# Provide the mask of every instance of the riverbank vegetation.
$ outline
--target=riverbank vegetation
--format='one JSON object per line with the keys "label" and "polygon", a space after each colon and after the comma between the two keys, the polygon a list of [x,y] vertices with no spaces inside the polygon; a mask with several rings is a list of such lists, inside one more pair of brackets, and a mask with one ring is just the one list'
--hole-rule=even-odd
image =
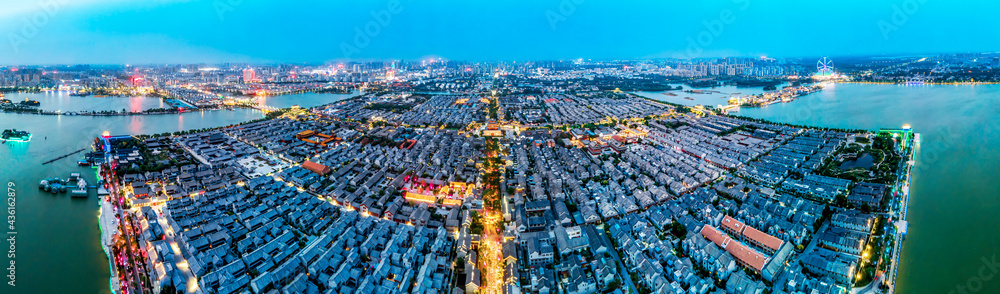
{"label": "riverbank vegetation", "polygon": [[[874,137],[870,144],[863,145],[858,143],[853,143],[840,149],[817,170],[820,175],[845,179],[860,182],[867,182],[891,185],[895,182],[898,176],[896,172],[903,158],[902,154],[899,154],[895,140],[888,133],[883,133]],[[858,166],[844,166],[845,162],[866,159],[865,156],[870,156],[872,161],[870,165],[866,164]],[[867,138],[859,142],[868,142]]]}
{"label": "riverbank vegetation", "polygon": [[43,88],[36,86],[34,87],[0,87],[0,93],[8,93],[25,92],[34,93],[41,92]]}
{"label": "riverbank vegetation", "polygon": [[743,116],[731,114],[718,114],[722,116],[760,123],[792,127],[808,129],[814,129],[828,131],[839,131],[841,132],[858,134],[871,132],[870,131],[861,129],[850,129],[830,127],[809,126],[778,122],[762,119]]}
{"label": "riverbank vegetation", "polygon": [[352,90],[348,88],[334,87],[329,87],[331,88],[326,88],[320,89],[313,91],[314,93],[327,94],[348,94],[352,93]]}

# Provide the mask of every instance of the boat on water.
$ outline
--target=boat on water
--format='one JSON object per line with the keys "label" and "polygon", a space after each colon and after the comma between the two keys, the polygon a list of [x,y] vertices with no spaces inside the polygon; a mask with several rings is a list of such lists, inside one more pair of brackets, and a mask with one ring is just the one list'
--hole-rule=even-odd
{"label": "boat on water", "polygon": [[16,129],[5,129],[1,134],[0,132],[0,137],[4,142],[8,141],[21,142],[29,142],[31,138],[31,134],[25,131],[20,131]]}
{"label": "boat on water", "polygon": [[684,97],[684,99],[689,100],[695,100],[693,98],[689,97]]}

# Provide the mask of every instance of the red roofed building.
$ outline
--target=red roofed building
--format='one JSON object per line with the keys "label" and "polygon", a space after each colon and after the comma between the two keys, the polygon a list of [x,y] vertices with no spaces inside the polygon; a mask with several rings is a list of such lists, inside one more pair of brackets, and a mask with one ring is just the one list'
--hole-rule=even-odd
{"label": "red roofed building", "polygon": [[707,239],[722,248],[725,248],[731,240],[728,236],[709,225],[704,225],[700,233]]}
{"label": "red roofed building", "polygon": [[310,161],[306,160],[301,166],[303,168],[316,173],[320,175],[324,175],[332,171],[331,170],[328,166],[323,165]]}
{"label": "red roofed building", "polygon": [[485,130],[482,131],[482,136],[493,137],[498,137],[503,136],[503,132],[499,128],[499,124],[495,121],[490,120],[492,121],[487,122]]}
{"label": "red roofed building", "polygon": [[725,248],[727,252],[734,256],[740,264],[747,267],[755,270],[759,274],[770,259],[761,253],[739,242],[730,242],[729,246]]}
{"label": "red roofed building", "polygon": [[721,223],[721,227],[723,231],[727,232],[729,234],[737,237],[741,236],[745,227],[745,224],[727,215],[724,218]]}
{"label": "red roofed building", "polygon": [[769,254],[773,254],[783,245],[784,241],[747,225],[729,216],[725,216],[721,223],[722,229],[726,232],[740,240],[745,241],[764,250]]}
{"label": "red roofed building", "polygon": [[752,227],[746,227],[743,233],[743,236],[746,241],[758,247],[764,249],[768,254],[773,254],[783,245],[784,241],[778,238],[758,230]]}
{"label": "red roofed building", "polygon": [[770,259],[770,258],[738,241],[733,240],[722,232],[709,225],[705,225],[701,230],[701,234],[706,238],[725,250],[735,257],[738,263],[745,267],[753,269],[756,273],[761,273],[763,268]]}

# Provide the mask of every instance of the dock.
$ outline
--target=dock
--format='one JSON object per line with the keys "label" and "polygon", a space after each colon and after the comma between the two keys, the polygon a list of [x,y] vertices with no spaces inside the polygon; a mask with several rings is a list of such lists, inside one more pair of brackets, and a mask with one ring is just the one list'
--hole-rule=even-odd
{"label": "dock", "polygon": [[80,152],[84,151],[84,149],[80,149],[73,152],[67,154],[48,161],[43,162],[42,165],[45,165],[58,160],[65,158]]}

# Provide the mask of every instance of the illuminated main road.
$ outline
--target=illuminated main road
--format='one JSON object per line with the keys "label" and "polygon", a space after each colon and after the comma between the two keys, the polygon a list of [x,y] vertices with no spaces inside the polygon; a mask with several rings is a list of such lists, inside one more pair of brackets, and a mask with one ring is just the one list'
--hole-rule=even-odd
{"label": "illuminated main road", "polygon": [[[483,224],[483,236],[480,243],[479,252],[482,272],[481,277],[483,286],[479,293],[490,294],[502,294],[504,282],[504,265],[502,251],[503,234],[501,226],[502,214],[498,205],[501,197],[497,183],[502,180],[498,178],[503,174],[503,167],[497,163],[501,150],[500,144],[493,141],[487,143],[486,157],[493,160],[486,160],[483,171],[486,176],[485,187],[483,191],[483,197],[485,209],[485,213],[482,218]],[[496,177],[495,181],[490,178]],[[491,145],[496,147],[491,149]]]}

